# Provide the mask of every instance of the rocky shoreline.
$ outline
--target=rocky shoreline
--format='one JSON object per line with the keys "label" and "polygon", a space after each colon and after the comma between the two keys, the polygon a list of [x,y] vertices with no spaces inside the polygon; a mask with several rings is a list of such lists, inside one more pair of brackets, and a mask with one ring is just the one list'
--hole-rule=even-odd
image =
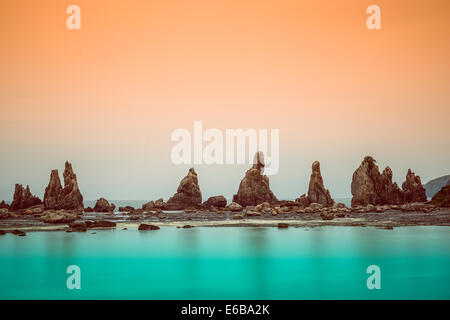
{"label": "rocky shoreline", "polygon": [[66,161],[63,176],[65,185],[62,186],[57,170],[51,170],[49,183],[42,201],[31,193],[30,188],[17,184],[11,205],[7,205],[3,200],[0,204],[0,235],[11,233],[24,236],[23,231],[35,231],[62,230],[70,232],[85,232],[89,229],[106,228],[121,228],[135,227],[141,230],[158,230],[159,226],[194,227],[242,226],[273,227],[311,227],[331,225],[338,226],[368,226],[390,228],[401,226],[424,225],[450,226],[450,189],[444,187],[432,200],[428,201],[420,179],[409,168],[401,190],[392,180],[392,170],[387,166],[381,174],[375,160],[367,155],[353,174],[351,187],[352,195],[352,205],[349,209],[343,203],[335,202],[324,185],[319,161],[313,162],[308,191],[294,201],[279,200],[270,189],[269,179],[264,173],[264,156],[259,151],[255,156],[253,165],[245,174],[233,199],[233,203],[228,204],[224,196],[213,196],[203,202],[197,174],[193,167],[181,181],[176,193],[166,202],[162,199],[145,203],[142,208],[120,207],[116,210],[116,206],[104,198],[100,198],[93,208],[83,206],[83,197],[79,189],[77,179],[70,163]]}
{"label": "rocky shoreline", "polygon": [[414,204],[406,206],[389,206],[346,208],[336,208],[330,209],[317,207],[313,209],[308,207],[305,212],[297,212],[284,207],[279,214],[274,209],[273,213],[263,213],[256,211],[251,207],[238,212],[227,210],[218,211],[200,210],[195,212],[175,211],[139,211],[110,213],[88,213],[74,217],[72,213],[60,212],[56,214],[67,217],[65,221],[50,223],[43,222],[40,215],[24,215],[11,219],[0,220],[0,232],[22,231],[26,232],[39,231],[52,231],[85,232],[92,229],[137,229],[142,225],[148,225],[160,227],[177,227],[181,228],[196,227],[280,227],[280,224],[287,224],[283,227],[303,227],[338,226],[375,227],[388,229],[405,226],[450,226],[450,209],[444,208],[437,208],[430,205]]}

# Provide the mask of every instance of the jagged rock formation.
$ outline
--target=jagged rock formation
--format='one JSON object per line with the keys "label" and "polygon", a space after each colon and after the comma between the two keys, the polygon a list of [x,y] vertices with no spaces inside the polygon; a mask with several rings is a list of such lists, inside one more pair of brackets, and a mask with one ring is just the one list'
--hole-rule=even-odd
{"label": "jagged rock formation", "polygon": [[115,206],[114,204],[110,204],[105,198],[101,198],[99,199],[98,199],[93,209],[94,212],[97,212],[110,213],[114,212]]}
{"label": "jagged rock formation", "polygon": [[31,207],[36,205],[40,205],[42,203],[40,199],[37,197],[31,194],[29,186],[25,188],[21,185],[20,184],[16,184],[15,186],[15,190],[14,194],[13,201],[10,206],[10,210],[13,211],[30,208]]}
{"label": "jagged rock formation", "polygon": [[383,171],[380,177],[379,192],[380,198],[382,204],[404,204],[404,196],[397,184],[392,182],[392,170],[388,165]]}
{"label": "jagged rock formation", "polygon": [[0,209],[9,209],[9,204],[8,206],[4,200],[0,203]]}
{"label": "jagged rock formation", "polygon": [[366,156],[362,162],[360,166],[353,174],[351,186],[351,191],[353,196],[352,201],[352,206],[360,205],[377,204],[381,202],[377,193],[377,187],[380,183],[380,175],[378,167],[375,163],[376,162],[371,156]]}
{"label": "jagged rock formation", "polygon": [[45,190],[44,199],[44,205],[46,209],[56,209],[58,208],[59,200],[60,195],[63,188],[62,188],[58,172],[58,170],[52,170],[51,172],[49,184]]}
{"label": "jagged rock formation", "polygon": [[312,172],[310,180],[307,199],[309,203],[319,203],[325,207],[329,207],[333,205],[334,201],[330,195],[329,190],[325,189],[322,176],[321,177],[320,165],[319,161],[314,161],[312,165]]}
{"label": "jagged rock formation", "polygon": [[426,192],[427,197],[432,197],[438,192],[445,186],[450,184],[450,175],[446,175],[432,180],[428,182],[424,185]]}
{"label": "jagged rock formation", "polygon": [[233,197],[233,201],[245,207],[248,206],[254,206],[266,202],[272,204],[276,204],[278,200],[270,189],[269,184],[269,178],[265,175],[263,175],[265,163],[261,152],[256,152],[254,159],[254,165],[246,173],[240,184],[238,192]]}
{"label": "jagged rock formation", "polygon": [[297,202],[299,206],[303,208],[308,207],[309,203],[309,202],[305,194],[302,194],[300,197],[295,200],[296,204]]}
{"label": "jagged rock formation", "polygon": [[439,192],[434,195],[431,201],[431,205],[432,204],[439,207],[450,207],[450,185],[449,185],[442,187],[442,188]]}
{"label": "jagged rock formation", "polygon": [[58,170],[52,170],[49,183],[45,191],[44,200],[45,209],[63,209],[67,210],[78,209],[83,209],[83,197],[78,187],[77,179],[70,163],[66,161],[63,175],[64,179],[64,187],[62,187],[59,176]]}
{"label": "jagged rock formation", "polygon": [[392,204],[396,205],[413,202],[422,202],[426,201],[425,190],[421,184],[420,177],[416,176],[409,169],[407,174],[406,179],[402,186],[402,191],[397,184],[392,182],[392,170],[387,166],[381,175],[375,161],[371,156],[366,156],[358,169],[354,172],[352,180],[351,189],[353,197],[352,200],[352,206],[356,206],[360,205],[365,206],[370,204],[375,205],[379,205]]}
{"label": "jagged rock formation", "polygon": [[155,204],[154,201],[149,201],[151,202],[148,202],[144,204],[143,203],[142,210],[146,211],[153,210],[155,208]]}
{"label": "jagged rock formation", "polygon": [[404,193],[404,198],[406,202],[423,202],[427,201],[427,198],[425,188],[422,186],[420,177],[415,175],[409,168],[408,170],[405,182],[401,185]]}
{"label": "jagged rock formation", "polygon": [[197,175],[194,169],[195,168],[191,168],[187,176],[183,178],[177,190],[177,193],[167,201],[166,205],[167,209],[172,210],[180,210],[188,208],[194,208],[200,206],[202,202],[202,197],[200,189],[198,184],[198,180]]}
{"label": "jagged rock formation", "polygon": [[215,196],[208,198],[208,200],[203,203],[203,206],[207,208],[213,207],[218,208],[222,208],[226,206],[227,205],[227,201],[225,197],[223,196]]}

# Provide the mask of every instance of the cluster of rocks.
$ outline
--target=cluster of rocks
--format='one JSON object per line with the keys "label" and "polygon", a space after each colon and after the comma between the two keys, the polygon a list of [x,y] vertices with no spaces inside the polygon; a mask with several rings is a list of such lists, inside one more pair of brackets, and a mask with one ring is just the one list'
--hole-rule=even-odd
{"label": "cluster of rocks", "polygon": [[431,204],[441,207],[450,207],[450,185],[446,185],[448,186],[443,186],[439,192],[434,195],[431,201]]}
{"label": "cluster of rocks", "polygon": [[9,233],[19,236],[26,236],[26,232],[21,230],[0,230],[0,236],[2,236],[8,233]]}
{"label": "cluster of rocks", "polygon": [[281,202],[277,205],[271,205],[268,201],[255,206],[247,206],[245,209],[237,203],[232,203],[227,207],[229,211],[234,212],[233,219],[241,219],[248,217],[267,215],[275,216],[294,213],[299,214],[317,213],[324,214],[335,214],[339,217],[344,217],[346,213],[353,212],[342,203],[335,203],[330,208],[317,203],[312,203],[305,207],[303,204],[297,202],[285,201],[286,202]]}
{"label": "cluster of rocks", "polygon": [[62,187],[59,175],[58,170],[52,170],[51,172],[49,184],[45,190],[44,201],[45,209],[53,209],[58,210],[62,209],[67,210],[72,210],[83,209],[83,197],[79,189],[77,179],[70,163],[66,161],[63,175],[64,181],[64,187]]}
{"label": "cluster of rocks", "polygon": [[16,211],[29,208],[38,205],[40,205],[42,202],[39,198],[33,195],[32,194],[28,185],[25,189],[21,184],[16,184],[15,186],[15,190],[12,203],[8,208],[12,211]]}
{"label": "cluster of rocks", "polygon": [[115,228],[117,223],[104,220],[99,220],[101,221],[80,221],[70,222],[69,224],[69,228],[65,231],[70,232],[85,232],[89,229],[106,228]]}
{"label": "cluster of rocks", "polygon": [[[227,199],[221,195],[210,197],[203,204],[197,174],[192,167],[181,181],[176,193],[166,202],[162,199],[145,203],[140,210],[130,206],[119,207],[119,211],[127,213],[131,220],[139,220],[145,215],[155,215],[162,219],[166,218],[163,210],[183,210],[187,213],[202,212],[214,212],[220,214],[231,212],[234,219],[268,214],[273,216],[285,213],[320,213],[323,219],[331,219],[335,217],[345,217],[348,213],[381,212],[388,210],[401,210],[405,211],[420,210],[427,212],[434,210],[436,206],[448,206],[448,188],[443,190],[433,198],[432,204],[424,204],[427,198],[419,176],[417,176],[409,169],[401,190],[392,179],[392,170],[387,166],[381,174],[375,160],[367,155],[353,174],[351,188],[352,196],[352,208],[348,208],[341,203],[336,203],[324,185],[319,162],[313,161],[308,192],[294,201],[278,200],[271,190],[269,184],[269,179],[264,173],[264,158],[262,152],[256,152],[253,166],[247,171],[239,186],[238,192],[233,197],[233,202],[227,205]],[[9,206],[3,201],[0,205],[0,219],[15,218],[25,214],[37,215],[44,223],[70,223],[76,221],[83,212],[94,212],[113,213],[117,207],[104,198],[98,199],[94,207],[84,209],[83,198],[78,186],[77,178],[70,163],[66,161],[63,175],[64,183],[63,188],[57,170],[52,170],[49,183],[45,191],[43,202],[31,193],[29,186],[16,185],[13,202]]]}
{"label": "cluster of rocks", "polygon": [[60,224],[69,223],[74,221],[80,218],[83,212],[84,211],[78,210],[46,210],[43,214],[39,215],[42,222],[52,224]]}
{"label": "cluster of rocks", "polygon": [[397,205],[415,202],[423,202],[427,201],[425,190],[421,183],[420,177],[415,175],[409,168],[406,176],[406,180],[402,185],[402,191],[395,182],[392,182],[392,170],[387,166],[381,174],[375,160],[370,156],[366,156],[359,167],[353,174],[351,186],[351,191],[353,196],[352,201],[352,206],[356,206],[360,205],[365,206],[370,204],[374,205],[397,204]]}

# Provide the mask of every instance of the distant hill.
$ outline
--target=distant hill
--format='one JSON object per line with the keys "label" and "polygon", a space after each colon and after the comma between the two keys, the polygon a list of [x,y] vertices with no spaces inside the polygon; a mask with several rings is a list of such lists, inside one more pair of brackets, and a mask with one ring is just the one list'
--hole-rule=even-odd
{"label": "distant hill", "polygon": [[440,191],[442,187],[450,184],[450,175],[446,175],[432,180],[428,182],[424,185],[425,190],[426,188],[426,193],[427,197],[433,197],[436,193]]}

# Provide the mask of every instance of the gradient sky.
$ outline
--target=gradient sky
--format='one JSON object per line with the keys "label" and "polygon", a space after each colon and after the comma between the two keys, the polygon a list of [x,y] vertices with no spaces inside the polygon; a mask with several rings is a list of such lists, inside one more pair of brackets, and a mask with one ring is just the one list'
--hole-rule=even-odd
{"label": "gradient sky", "polygon": [[[450,41],[450,2],[433,0],[407,1],[356,0],[326,1],[158,0],[94,0],[51,1],[47,0],[0,0],[0,11],[0,199],[11,200],[15,183],[29,184],[33,193],[42,197],[52,169],[62,170],[66,159],[72,163],[85,199],[166,199],[175,192],[181,178],[186,175],[189,166],[175,166],[170,159],[172,130],[185,127],[192,132],[194,120],[202,120],[205,128],[280,129],[280,172],[270,178],[272,190],[281,199],[295,198],[306,192],[313,160],[320,160],[325,184],[333,197],[350,197],[351,176],[366,154],[373,155],[382,170],[387,164],[393,169],[395,182],[403,183],[408,167],[421,177],[423,182],[450,173]],[[249,165],[200,165],[196,167],[204,199],[219,194],[232,197]],[[66,9],[72,3],[81,7],[82,30],[68,30]],[[368,30],[366,9],[371,3],[381,6],[381,30]]]}

